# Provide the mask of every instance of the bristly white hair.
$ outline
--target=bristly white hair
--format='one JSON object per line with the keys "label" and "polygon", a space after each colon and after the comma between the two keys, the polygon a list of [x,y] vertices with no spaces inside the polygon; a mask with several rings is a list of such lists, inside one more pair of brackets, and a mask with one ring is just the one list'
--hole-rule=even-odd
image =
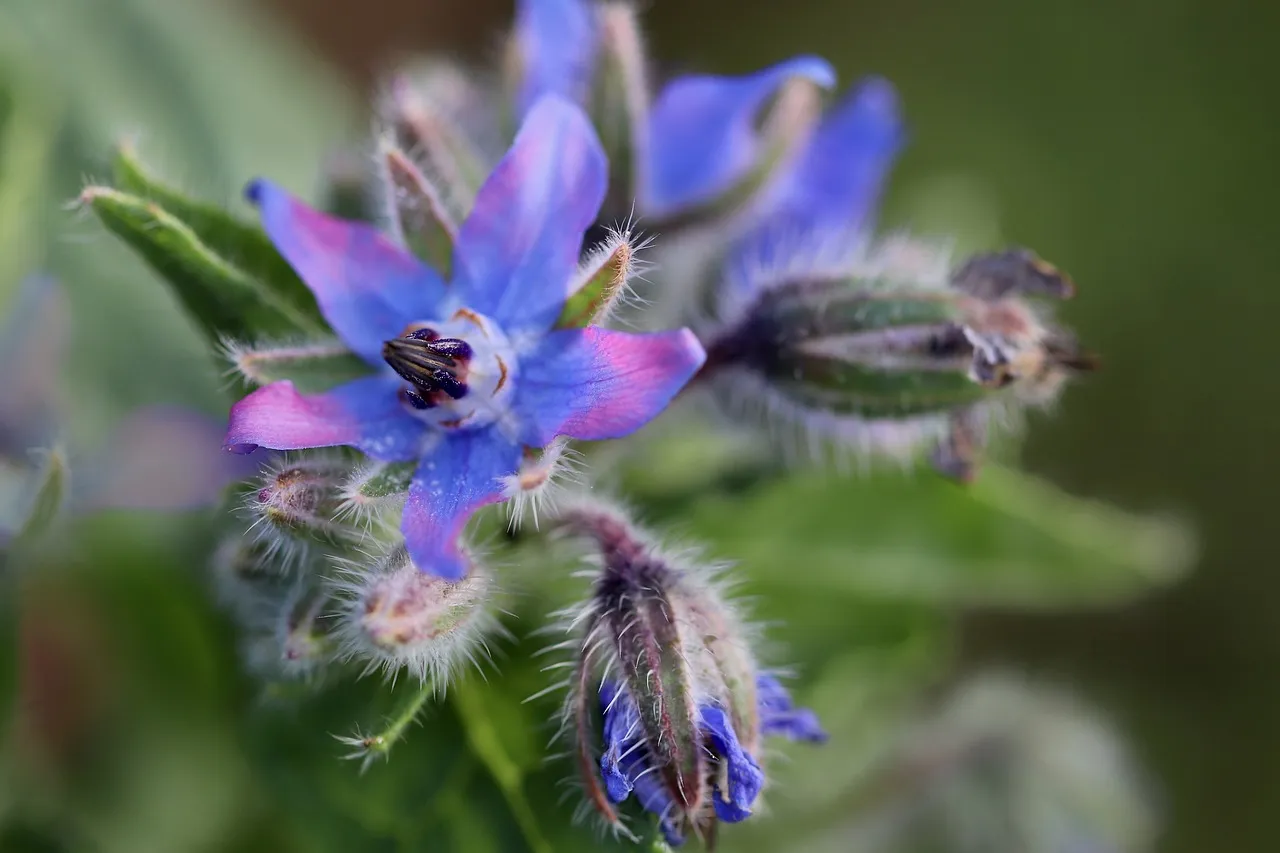
{"label": "bristly white hair", "polygon": [[570,439],[562,436],[555,439],[536,457],[522,459],[519,471],[501,478],[511,531],[521,529],[527,519],[531,519],[534,529],[539,526],[540,516],[547,517],[556,513],[559,501],[565,490],[581,486],[585,475],[585,467],[583,455],[570,445]]}
{"label": "bristly white hair", "polygon": [[225,390],[230,390],[236,379],[255,387],[264,385],[285,377],[271,371],[271,363],[287,365],[290,361],[306,361],[311,359],[336,358],[349,353],[349,348],[336,338],[309,340],[301,339],[265,344],[240,341],[228,336],[221,336],[218,347],[219,356],[229,364],[223,375],[227,380]]}
{"label": "bristly white hair", "polygon": [[401,670],[443,691],[458,667],[467,663],[483,673],[482,662],[492,658],[485,638],[505,635],[495,615],[496,585],[492,574],[473,551],[465,549],[470,573],[463,579],[452,583],[425,573],[411,561],[402,543],[385,553],[370,557],[369,562],[334,559],[335,573],[328,585],[338,602],[335,634],[340,659],[362,662],[365,675],[381,670],[392,682]]}

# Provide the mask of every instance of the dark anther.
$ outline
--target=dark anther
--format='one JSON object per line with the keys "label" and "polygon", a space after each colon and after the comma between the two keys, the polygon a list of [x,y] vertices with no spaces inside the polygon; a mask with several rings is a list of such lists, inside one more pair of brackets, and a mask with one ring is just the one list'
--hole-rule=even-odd
{"label": "dark anther", "polygon": [[406,393],[406,400],[416,408],[427,408],[433,405],[432,394],[442,391],[453,399],[461,399],[468,391],[464,381],[466,361],[473,354],[470,347],[465,341],[449,338],[437,338],[432,330],[422,329],[402,337],[384,341],[382,356],[393,370],[414,387]]}
{"label": "dark anther", "polygon": [[422,410],[433,408],[435,404],[415,391],[407,388],[400,391],[402,399],[415,409]]}

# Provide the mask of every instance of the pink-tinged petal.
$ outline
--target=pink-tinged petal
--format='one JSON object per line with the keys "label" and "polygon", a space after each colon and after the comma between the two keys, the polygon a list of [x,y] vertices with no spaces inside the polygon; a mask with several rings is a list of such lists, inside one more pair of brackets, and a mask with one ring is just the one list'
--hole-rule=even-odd
{"label": "pink-tinged petal", "polygon": [[322,394],[306,395],[299,394],[291,381],[282,381],[257,389],[232,407],[224,447],[235,453],[250,453],[259,446],[277,450],[289,450],[336,446],[351,446],[380,461],[404,461],[418,457],[426,425],[410,413],[399,398],[400,382],[393,377],[380,376],[355,380]]}
{"label": "pink-tinged petal", "polygon": [[714,199],[744,177],[755,163],[761,149],[755,125],[762,106],[784,83],[793,78],[805,78],[824,88],[834,84],[835,73],[826,61],[816,57],[798,57],[753,74],[736,77],[692,75],[674,80],[662,91],[652,107],[648,131],[648,161],[640,168],[640,197],[646,214],[665,217]]}
{"label": "pink-tinged petal", "polygon": [[529,113],[510,150],[479,191],[472,212],[459,231],[455,256],[458,260],[457,295],[465,305],[496,320],[508,333],[549,328],[564,304],[568,282],[576,271],[583,235],[594,220],[603,201],[607,180],[607,161],[592,126],[580,108],[556,95],[541,98]]}
{"label": "pink-tinged petal", "polygon": [[402,532],[410,555],[420,570],[450,580],[460,580],[467,572],[466,560],[461,550],[459,538],[472,515],[484,506],[504,500],[501,479],[518,470],[522,449],[492,428],[450,432],[420,463],[412,481],[403,513]]}
{"label": "pink-tinged petal", "polygon": [[79,502],[85,510],[115,509],[134,510],[181,510],[213,505],[219,500],[225,487],[234,482],[251,476],[258,466],[254,460],[225,453],[222,448],[223,428],[217,421],[193,411],[168,406],[157,406],[137,410],[122,423],[109,443],[110,452],[91,459],[80,476],[84,485]]}
{"label": "pink-tinged petal", "polygon": [[542,95],[558,95],[578,103],[584,102],[589,92],[592,68],[598,45],[598,34],[592,2],[588,0],[520,0],[517,4],[515,35],[519,55],[521,78],[517,104],[520,115],[525,115]]}
{"label": "pink-tinged petal", "polygon": [[614,439],[635,431],[660,413],[703,364],[706,352],[689,329],[643,334],[633,334],[593,327],[552,332],[532,354],[523,358],[517,385],[516,412],[522,421],[521,441],[532,446],[543,447],[559,434],[586,440]]}
{"label": "pink-tinged petal", "polygon": [[262,224],[273,243],[315,295],[324,317],[348,346],[372,364],[381,365],[381,342],[400,335],[408,323],[435,318],[447,293],[442,279],[430,268],[389,241],[383,234],[367,224],[344,221],[314,210],[269,181],[259,180],[250,184],[246,195],[260,208]]}
{"label": "pink-tinged petal", "polygon": [[892,163],[904,143],[905,134],[900,116],[898,97],[891,83],[881,78],[869,78],[829,110],[786,174],[777,182],[766,205],[766,227],[778,226],[792,233],[824,232],[851,232],[868,229]]}

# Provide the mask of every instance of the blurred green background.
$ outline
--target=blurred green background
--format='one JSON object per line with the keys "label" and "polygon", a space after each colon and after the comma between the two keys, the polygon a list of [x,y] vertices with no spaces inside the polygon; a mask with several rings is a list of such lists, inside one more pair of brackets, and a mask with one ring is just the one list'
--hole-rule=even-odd
{"label": "blurred green background", "polygon": [[[1275,617],[1280,588],[1267,526],[1280,472],[1280,402],[1274,396],[1273,324],[1280,298],[1269,277],[1280,261],[1273,202],[1280,194],[1280,123],[1274,112],[1273,48],[1280,8],[1263,2],[1040,0],[841,2],[814,0],[652,2],[645,19],[654,52],[667,68],[742,71],[803,51],[828,56],[847,82],[871,71],[889,76],[901,89],[912,138],[889,191],[882,225],[956,236],[961,247],[1026,244],[1074,275],[1081,294],[1062,314],[1105,359],[1105,370],[1069,390],[1057,415],[1033,417],[1025,463],[1073,492],[1193,520],[1204,554],[1191,579],[1136,605],[1085,615],[972,615],[961,652],[966,663],[1005,662],[1064,678],[1112,712],[1162,790],[1165,852],[1274,850],[1273,816],[1280,810],[1280,622]],[[85,446],[101,443],[111,422],[138,403],[176,400],[218,414],[221,379],[163,291],[129,280],[140,270],[89,221],[64,207],[122,134],[136,133],[146,154],[182,186],[230,203],[244,178],[265,172],[304,192],[317,187],[320,164],[366,127],[358,104],[375,73],[397,52],[432,48],[483,61],[494,57],[511,9],[493,0],[266,0],[254,5],[163,0],[0,0],[0,79],[8,84],[0,116],[22,115],[30,137],[6,142],[0,210],[0,281],[20,269],[49,268],[66,282],[77,321],[70,359],[74,391],[68,430]],[[153,558],[103,563],[85,580],[32,593],[40,617],[24,628],[62,638],[39,645],[72,661],[73,677],[37,685],[66,716],[50,715],[40,724],[80,739],[63,745],[85,771],[44,780],[51,821],[70,797],[89,835],[113,850],[274,849],[270,808],[227,723],[250,701],[249,688],[235,679],[234,638],[192,574],[157,574],[147,565],[195,565],[209,546],[200,516],[175,520],[110,518],[91,523],[83,535],[105,556],[120,539],[144,532]],[[92,773],[130,749],[140,770],[106,785]],[[25,849],[39,836],[28,817],[0,841],[0,849]],[[77,727],[78,714],[113,734],[102,739]],[[0,808],[24,779],[9,777]]]}

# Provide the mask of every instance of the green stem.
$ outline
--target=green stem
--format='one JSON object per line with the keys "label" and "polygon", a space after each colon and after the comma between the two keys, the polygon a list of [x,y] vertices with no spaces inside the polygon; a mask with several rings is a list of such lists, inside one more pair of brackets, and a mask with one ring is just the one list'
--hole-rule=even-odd
{"label": "green stem", "polygon": [[488,769],[504,796],[531,851],[535,853],[552,853],[552,848],[540,832],[534,812],[524,794],[520,769],[511,759],[503,746],[493,723],[486,711],[484,702],[470,681],[462,680],[450,686],[450,695],[471,747]]}

